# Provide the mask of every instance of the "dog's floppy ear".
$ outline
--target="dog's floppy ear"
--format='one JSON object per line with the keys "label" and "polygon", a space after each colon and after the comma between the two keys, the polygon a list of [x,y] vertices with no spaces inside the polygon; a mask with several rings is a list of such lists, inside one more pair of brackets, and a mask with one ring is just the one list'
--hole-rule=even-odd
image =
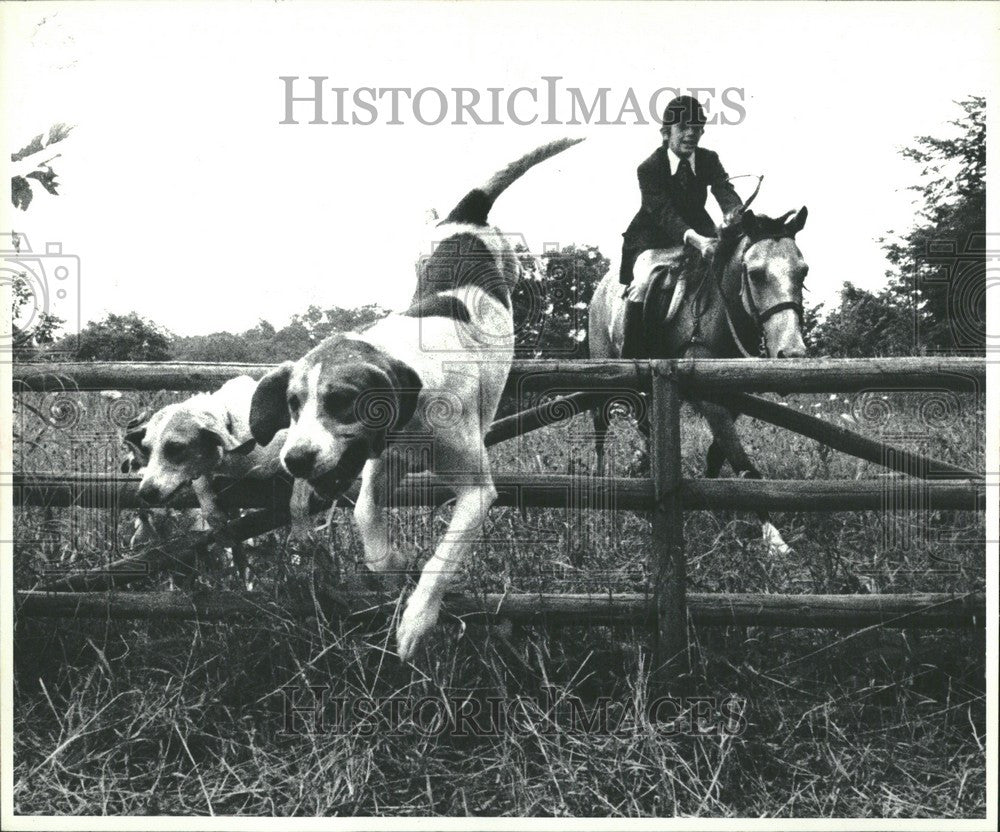
{"label": "dog's floppy ear", "polygon": [[138,442],[134,444],[127,442],[128,453],[121,463],[120,467],[121,473],[132,473],[140,470],[148,464],[148,455]]}
{"label": "dog's floppy ear", "polygon": [[415,414],[422,383],[416,372],[405,362],[384,354],[369,366],[370,376],[367,387],[357,399],[355,406],[362,423],[368,425],[369,457],[374,458],[383,452],[387,444],[389,433],[402,430]]}
{"label": "dog's floppy ear", "polygon": [[142,446],[146,433],[146,427],[151,415],[148,410],[141,413],[127,424],[123,443],[128,450],[128,454],[119,467],[122,473],[131,473],[141,469],[148,461],[148,456]]}
{"label": "dog's floppy ear", "polygon": [[808,215],[807,207],[804,206],[792,214],[785,222],[785,229],[787,233],[793,236],[803,229]]}
{"label": "dog's floppy ear", "polygon": [[240,447],[242,443],[232,432],[230,425],[225,423],[215,414],[204,413],[199,415],[199,438],[203,447],[208,448],[219,446],[226,452],[230,452]]}
{"label": "dog's floppy ear", "polygon": [[126,433],[123,440],[125,444],[136,448],[140,447],[145,437],[147,425],[152,415],[149,410],[144,410],[126,424]]}
{"label": "dog's floppy ear", "polygon": [[207,449],[218,446],[225,452],[230,452],[241,446],[240,443],[232,435],[214,428],[203,427],[199,429],[199,439],[202,446]]}
{"label": "dog's floppy ear", "polygon": [[141,447],[141,445],[145,437],[146,431],[146,425],[129,430],[126,434],[123,441],[126,445],[137,448]]}
{"label": "dog's floppy ear", "polygon": [[249,420],[250,428],[254,438],[261,447],[268,445],[276,433],[290,425],[290,421],[287,402],[287,387],[294,362],[286,361],[261,379],[252,397]]}
{"label": "dog's floppy ear", "polygon": [[126,428],[128,430],[132,430],[140,427],[144,427],[149,421],[152,415],[149,409],[141,411],[141,412],[127,423]]}
{"label": "dog's floppy ear", "polygon": [[389,374],[393,381],[396,389],[398,408],[396,417],[390,429],[394,431],[399,431],[412,419],[416,411],[418,400],[422,387],[422,382],[419,376],[409,364],[390,356],[388,364]]}

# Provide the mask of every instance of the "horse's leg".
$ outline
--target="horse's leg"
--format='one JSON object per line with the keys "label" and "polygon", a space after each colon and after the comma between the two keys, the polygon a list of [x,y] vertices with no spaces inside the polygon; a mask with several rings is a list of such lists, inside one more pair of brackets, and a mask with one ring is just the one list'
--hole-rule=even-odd
{"label": "horse's leg", "polygon": [[608,431],[609,423],[607,418],[606,403],[602,403],[592,411],[592,415],[594,427],[594,436],[596,455],[596,472],[597,476],[603,477],[605,470],[605,457],[606,435]]}
{"label": "horse's leg", "polygon": [[725,454],[721,446],[713,435],[713,440],[708,449],[706,455],[706,465],[705,478],[717,478],[726,459]]}
{"label": "horse's leg", "polygon": [[641,447],[635,454],[634,465],[636,470],[641,473],[647,473],[649,469],[650,430],[649,419],[649,401],[645,394],[640,394],[645,401],[639,405],[640,411],[636,418],[636,427],[644,440],[645,448]]}
{"label": "horse's leg", "polygon": [[[749,459],[736,431],[734,414],[726,408],[720,405],[702,402],[699,409],[708,422],[714,437],[709,453],[711,465],[712,447],[719,446],[716,454],[720,453],[724,459],[728,459],[737,475],[751,479],[762,479],[761,475]],[[790,554],[790,550],[778,530],[770,521],[769,514],[765,511],[754,512],[762,524],[762,537],[770,555],[779,556]]]}
{"label": "horse's leg", "polygon": [[[615,310],[615,290],[621,291],[610,271],[598,284],[592,296],[588,312],[588,356],[593,359],[616,358],[620,356],[620,348],[616,348],[613,337]],[[609,425],[607,400],[602,400],[592,411],[596,457],[596,474],[603,477],[605,470],[606,437]]]}
{"label": "horse's leg", "polygon": [[[595,407],[592,413],[594,428],[595,447],[597,456],[596,471],[597,476],[604,476],[605,472],[606,437],[609,427],[607,408],[607,402],[603,402],[599,407]],[[637,419],[637,427],[648,446],[649,432],[648,414],[644,409]],[[640,463],[649,455],[639,451]]]}

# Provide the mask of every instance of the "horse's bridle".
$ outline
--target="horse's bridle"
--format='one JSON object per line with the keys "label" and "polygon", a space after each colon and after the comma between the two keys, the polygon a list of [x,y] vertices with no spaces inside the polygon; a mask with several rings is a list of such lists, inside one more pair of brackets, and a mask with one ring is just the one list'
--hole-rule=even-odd
{"label": "horse's bridle", "polygon": [[[778,239],[790,235],[779,234],[760,238],[748,243],[740,257],[741,265],[741,276],[740,299],[744,310],[755,324],[759,332],[761,344],[758,352],[766,348],[763,332],[763,324],[776,314],[787,309],[796,310],[801,328],[804,318],[804,311],[801,304],[793,301],[785,301],[773,305],[762,313],[757,308],[749,288],[748,270],[744,259],[747,248],[765,239]],[[718,290],[723,300],[727,324],[735,344],[744,357],[753,357],[745,348],[734,326],[729,308],[729,300],[722,288],[720,279]],[[764,176],[759,174],[755,189],[742,206],[741,211],[745,211],[756,198],[760,190]],[[743,177],[729,177],[730,180]]]}
{"label": "horse's bridle", "polygon": [[[770,306],[762,312],[758,309],[753,299],[749,284],[748,269],[744,259],[746,251],[746,247],[740,257],[741,270],[740,301],[745,312],[754,323],[761,337],[761,346],[764,346],[763,324],[777,313],[790,309],[796,312],[801,327],[804,321],[804,310],[802,304],[794,301],[783,301]],[[722,297],[727,323],[732,337],[738,349],[744,357],[755,357],[744,346],[735,328],[730,310],[730,300],[719,284],[719,292]],[[767,239],[777,240],[790,235],[779,234],[753,240],[747,247]]]}
{"label": "horse's bridle", "polygon": [[757,309],[749,289],[748,269],[744,261],[742,265],[741,287],[741,298],[744,308],[755,321],[758,327],[762,327],[764,323],[776,314],[787,309],[796,311],[800,324],[804,321],[804,310],[802,304],[794,301],[784,301],[775,304],[761,312]]}

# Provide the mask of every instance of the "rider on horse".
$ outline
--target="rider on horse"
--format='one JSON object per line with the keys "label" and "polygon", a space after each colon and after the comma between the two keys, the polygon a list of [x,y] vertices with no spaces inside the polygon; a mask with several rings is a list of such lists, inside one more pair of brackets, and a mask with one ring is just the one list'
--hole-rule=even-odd
{"label": "rider on horse", "polygon": [[640,358],[645,353],[643,335],[643,310],[647,292],[655,277],[665,270],[671,288],[683,263],[683,244],[687,244],[700,251],[702,261],[711,262],[717,243],[714,223],[705,208],[708,187],[726,216],[739,210],[743,203],[731,184],[717,154],[698,146],[707,119],[698,100],[690,96],[677,96],[666,107],[661,128],[662,144],[637,170],[642,200],[641,207],[625,232],[619,281],[628,286],[622,358]]}

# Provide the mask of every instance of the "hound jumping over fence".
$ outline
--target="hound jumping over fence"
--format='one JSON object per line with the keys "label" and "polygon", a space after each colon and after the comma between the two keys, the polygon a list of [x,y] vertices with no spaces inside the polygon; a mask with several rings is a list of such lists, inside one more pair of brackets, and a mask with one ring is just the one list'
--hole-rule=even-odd
{"label": "hound jumping over fence", "polygon": [[[393,458],[393,439],[403,433],[433,436],[431,459],[425,461],[456,493],[453,517],[442,542],[423,568],[417,587],[408,600],[397,629],[398,652],[405,661],[413,656],[421,638],[435,625],[448,583],[472,547],[496,497],[484,440],[496,412],[513,358],[514,337],[511,292],[521,272],[518,258],[502,232],[486,224],[494,200],[530,168],[580,141],[564,139],[541,147],[498,172],[482,187],[469,192],[438,227],[433,253],[420,263],[418,288],[408,311],[383,318],[360,335],[330,337],[296,362],[287,362],[261,380],[253,399],[250,424],[254,437],[263,445],[271,443],[277,430],[289,428],[281,450],[281,462],[292,475],[307,480],[322,497],[337,498],[361,472],[362,484],[355,510],[369,568],[380,572],[404,570],[402,555],[387,544],[386,501],[406,469]],[[450,412],[447,427],[435,426],[434,408],[443,404]]]}
{"label": "hound jumping over fence", "polygon": [[[200,510],[193,510],[186,518],[189,531],[200,528],[203,523],[216,532],[232,519],[231,513],[221,509],[212,477],[221,476],[236,480],[245,479],[269,480],[279,472],[278,443],[269,448],[257,446],[249,426],[251,403],[257,384],[252,377],[244,375],[229,380],[216,392],[198,394],[183,402],[168,405],[153,414],[145,423],[133,426],[125,436],[125,443],[131,450],[131,456],[122,467],[143,472],[138,495],[149,506],[166,506],[173,494],[189,483],[198,499]],[[308,513],[308,490],[300,484],[292,493],[291,508],[294,529],[298,529]],[[243,581],[249,582],[249,567],[240,541],[227,541],[231,545],[234,562]],[[132,544],[139,544],[160,538],[154,514],[138,530]]]}

